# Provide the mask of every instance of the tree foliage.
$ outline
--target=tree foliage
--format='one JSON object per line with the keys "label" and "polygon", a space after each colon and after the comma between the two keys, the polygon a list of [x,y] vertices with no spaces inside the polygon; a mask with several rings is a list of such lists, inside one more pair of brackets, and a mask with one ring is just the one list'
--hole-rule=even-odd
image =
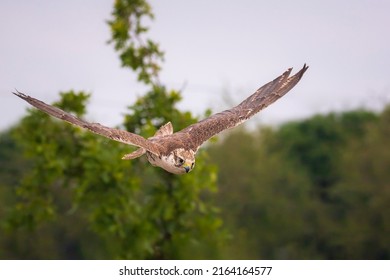
{"label": "tree foliage", "polygon": [[[79,251],[72,254],[28,254],[29,258],[63,258],[69,256],[83,258],[106,258],[157,259],[217,257],[219,245],[224,239],[216,209],[204,197],[216,190],[216,168],[207,162],[207,153],[199,153],[197,171],[185,176],[175,176],[153,167],[143,158],[132,161],[120,161],[121,156],[129,151],[129,147],[97,136],[52,118],[36,110],[31,111],[12,132],[13,137],[25,156],[31,164],[29,169],[24,173],[16,190],[18,201],[10,213],[6,226],[9,232],[17,230],[34,233],[41,232],[46,233],[48,224],[58,229],[68,222],[68,226],[78,228],[79,235],[90,239],[100,240],[100,248],[90,249],[88,240],[74,240],[70,250]],[[190,112],[181,112],[175,107],[180,100],[180,92],[168,89],[157,79],[163,54],[152,40],[143,38],[148,29],[143,25],[143,17],[153,17],[150,7],[146,1],[117,0],[109,24],[113,35],[111,41],[120,55],[122,65],[136,72],[139,80],[149,87],[149,91],[132,105],[124,120],[123,127],[150,138],[161,124],[171,121],[178,130],[197,120]],[[60,94],[61,98],[55,105],[80,117],[85,116],[89,93],[69,91]],[[54,250],[55,246],[40,244]]]}
{"label": "tree foliage", "polygon": [[390,151],[388,147],[388,140],[390,136],[390,107],[386,108],[377,122],[367,125],[364,132],[357,137],[353,137],[341,154],[341,160],[340,171],[343,175],[331,191],[331,196],[337,206],[336,210],[340,227],[334,228],[335,244],[339,247],[343,247],[342,258],[366,258],[389,259],[390,255],[390,210],[389,206],[390,202]]}
{"label": "tree foliage", "polygon": [[113,18],[107,22],[111,29],[112,39],[109,41],[114,44],[115,48],[119,53],[123,67],[128,67],[137,72],[138,80],[148,84],[157,84],[158,80],[158,75],[161,69],[161,65],[163,58],[163,53],[160,49],[158,44],[149,38],[145,38],[148,28],[143,22],[147,20],[153,19],[153,15],[150,5],[144,0],[116,0],[112,14]]}
{"label": "tree foliage", "polygon": [[390,255],[389,222],[389,210],[387,206],[390,202],[389,183],[390,156],[387,149],[389,133],[388,128],[389,109],[379,115],[363,110],[313,117],[302,121],[287,123],[278,128],[262,128],[255,132],[237,130],[225,138],[223,142],[210,147],[209,151],[219,168],[218,184],[221,192],[216,203],[221,207],[226,223],[236,237],[240,247],[230,246],[227,253],[246,258],[285,259],[388,259]]}

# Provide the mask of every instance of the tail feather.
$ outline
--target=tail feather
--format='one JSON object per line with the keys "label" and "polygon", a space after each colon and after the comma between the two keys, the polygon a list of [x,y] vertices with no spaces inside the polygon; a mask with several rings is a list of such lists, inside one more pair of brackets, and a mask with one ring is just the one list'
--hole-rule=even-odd
{"label": "tail feather", "polygon": [[144,148],[140,148],[135,151],[129,154],[124,155],[122,158],[124,160],[129,160],[137,158],[143,155],[144,153],[145,155],[146,150]]}

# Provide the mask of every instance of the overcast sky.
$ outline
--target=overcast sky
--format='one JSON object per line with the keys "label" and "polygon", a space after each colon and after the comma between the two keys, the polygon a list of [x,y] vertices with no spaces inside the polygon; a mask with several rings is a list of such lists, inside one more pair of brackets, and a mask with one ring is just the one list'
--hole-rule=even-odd
{"label": "overcast sky", "polygon": [[[201,115],[207,107],[217,111],[227,108],[226,99],[238,103],[260,86],[279,75],[289,67],[294,67],[295,72],[306,62],[310,67],[301,82],[286,96],[259,114],[255,121],[270,124],[306,117],[313,114],[362,107],[379,109],[390,100],[390,1],[386,0],[266,1],[245,0],[235,1],[215,1],[150,0],[156,18],[151,25],[150,37],[159,42],[166,54],[161,79],[169,88],[184,89],[180,107]],[[4,129],[17,121],[25,112],[28,104],[9,93],[16,89],[50,103],[57,100],[59,91],[76,90],[85,90],[92,93],[87,119],[109,125],[118,125],[127,106],[144,93],[144,88],[137,83],[134,74],[129,70],[120,67],[120,62],[112,46],[106,43],[111,36],[106,22],[110,17],[113,1],[77,0],[60,1],[44,0],[0,0],[0,129]]]}

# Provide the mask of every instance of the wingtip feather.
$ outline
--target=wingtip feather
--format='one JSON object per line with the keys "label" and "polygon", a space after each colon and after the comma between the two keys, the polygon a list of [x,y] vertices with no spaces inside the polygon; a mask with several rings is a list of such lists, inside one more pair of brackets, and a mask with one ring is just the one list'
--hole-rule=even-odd
{"label": "wingtip feather", "polygon": [[12,93],[17,96],[23,99],[25,99],[29,97],[25,94],[21,92],[16,89],[14,90],[16,91],[12,92]]}
{"label": "wingtip feather", "polygon": [[302,77],[305,72],[306,72],[309,67],[305,62],[301,70],[300,70],[294,75],[300,78]]}

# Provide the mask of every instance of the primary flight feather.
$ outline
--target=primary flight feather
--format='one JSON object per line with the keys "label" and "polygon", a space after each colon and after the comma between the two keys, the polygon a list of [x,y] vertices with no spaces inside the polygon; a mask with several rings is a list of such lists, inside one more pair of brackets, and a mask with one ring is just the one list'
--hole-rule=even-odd
{"label": "primary flight feather", "polygon": [[213,115],[203,120],[189,126],[180,131],[173,133],[173,128],[170,122],[161,127],[154,136],[147,139],[139,135],[123,130],[107,127],[98,123],[90,123],[60,109],[17,91],[13,93],[23,99],[38,109],[52,116],[113,140],[139,147],[135,152],[123,156],[123,159],[133,159],[146,154],[148,161],[154,166],[158,166],[169,172],[176,174],[188,173],[194,168],[196,152],[203,143],[212,137],[227,129],[232,128],[244,122],[264,108],[271,104],[291,90],[299,81],[308,68],[305,63],[302,69],[294,75],[290,77],[292,68],[290,68],[277,78],[261,87],[250,96],[235,107]]}

